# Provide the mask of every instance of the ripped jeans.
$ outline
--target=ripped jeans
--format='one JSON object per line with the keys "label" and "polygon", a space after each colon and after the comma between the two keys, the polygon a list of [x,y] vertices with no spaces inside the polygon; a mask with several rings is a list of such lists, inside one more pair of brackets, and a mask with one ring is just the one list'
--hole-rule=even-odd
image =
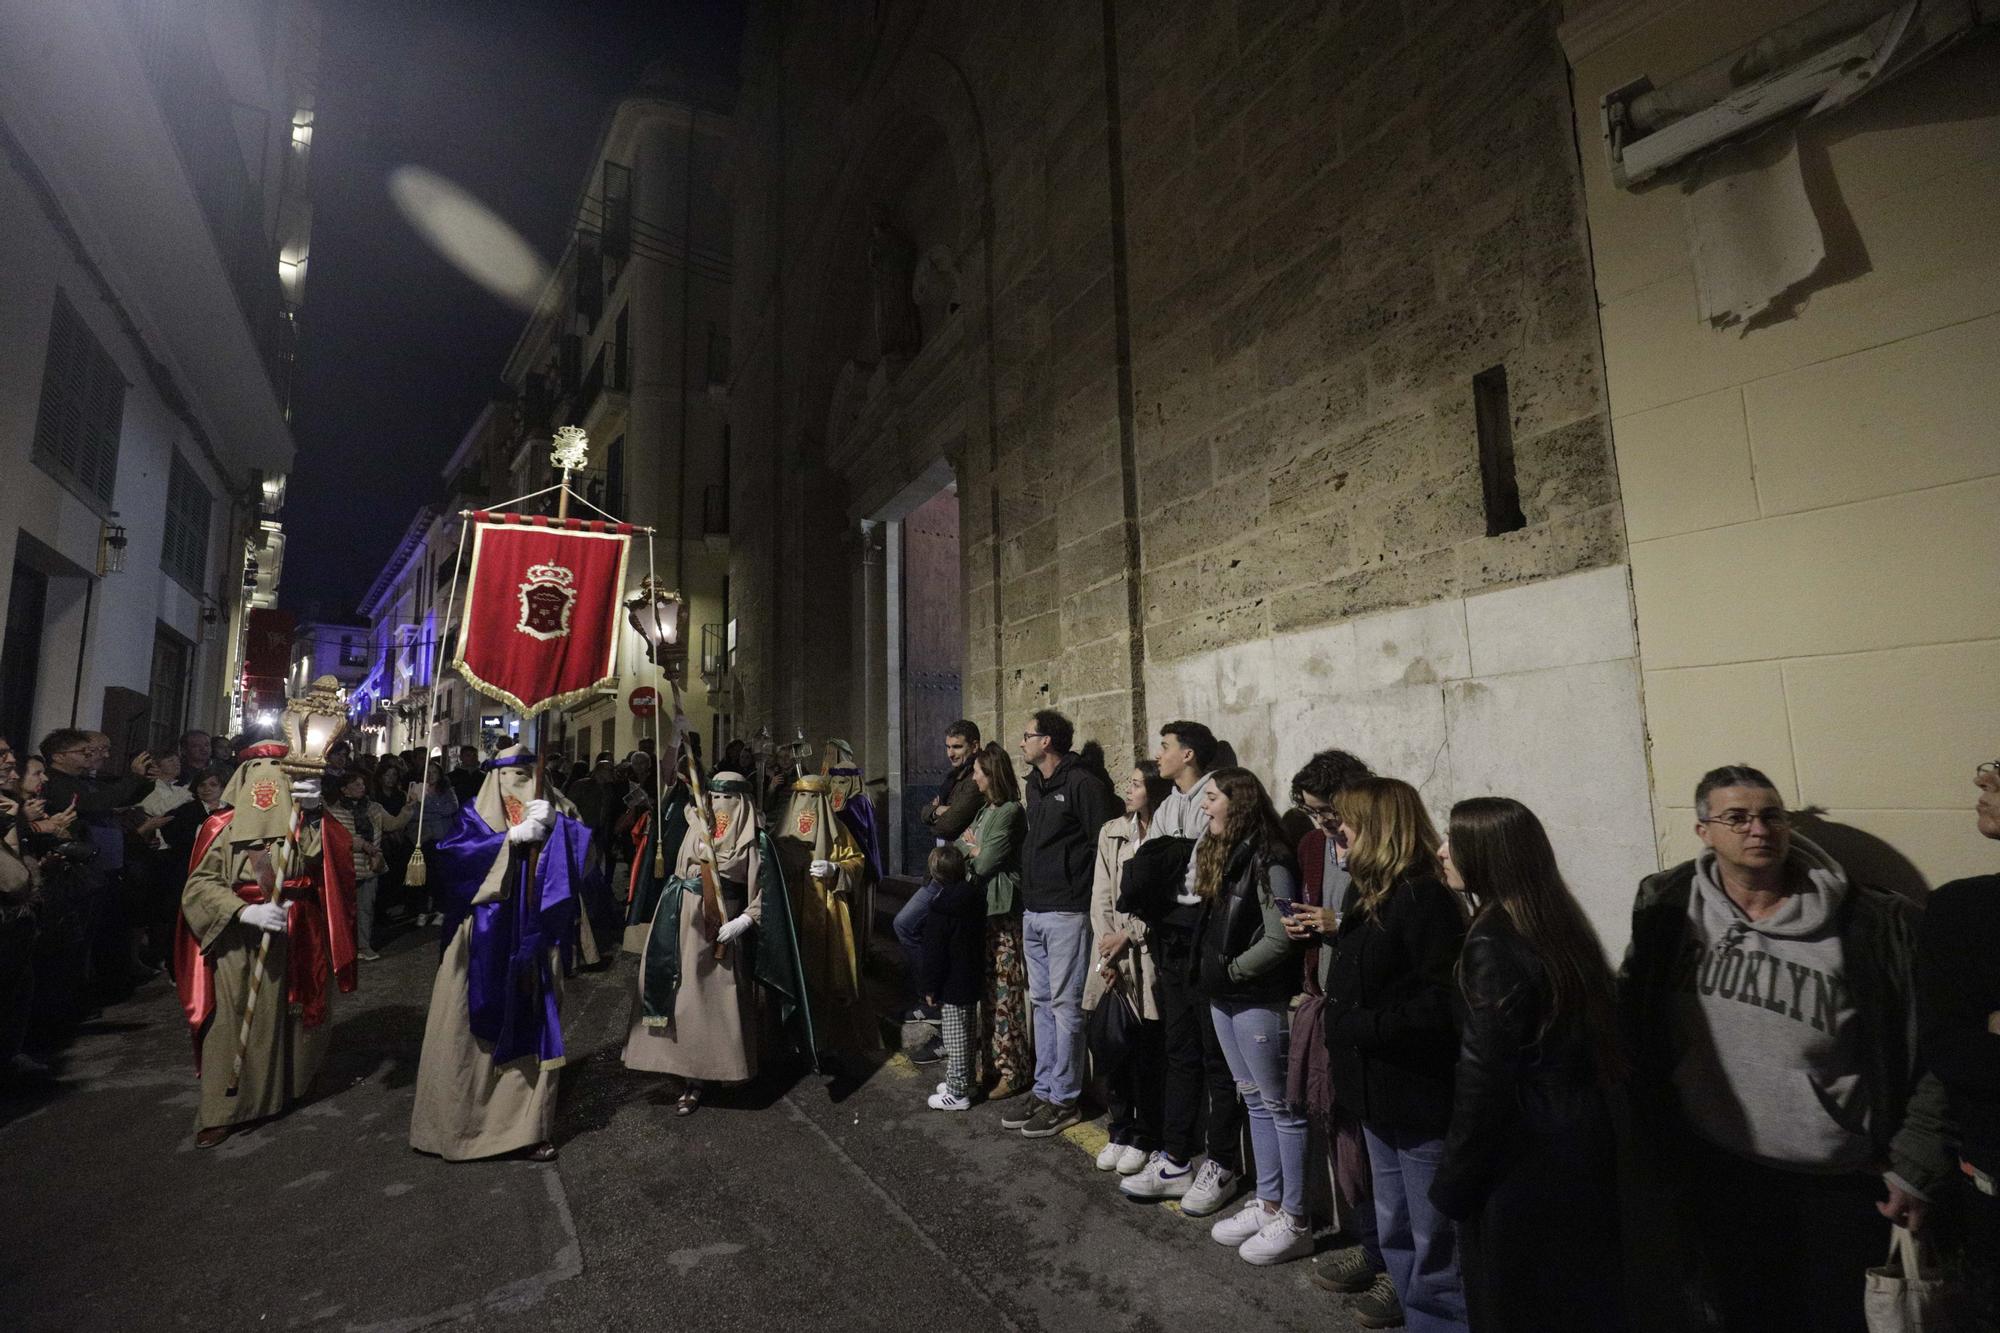
{"label": "ripped jeans", "polygon": [[1278,1204],[1294,1219],[1305,1220],[1307,1121],[1301,1109],[1285,1101],[1289,1023],[1286,1005],[1212,1000],[1211,1011],[1216,1037],[1247,1111],[1257,1179],[1257,1197]]}

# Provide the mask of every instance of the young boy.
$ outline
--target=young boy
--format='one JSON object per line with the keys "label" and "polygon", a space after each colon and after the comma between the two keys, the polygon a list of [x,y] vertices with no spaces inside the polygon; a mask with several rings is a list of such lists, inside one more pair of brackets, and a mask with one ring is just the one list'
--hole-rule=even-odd
{"label": "young boy", "polygon": [[966,856],[956,845],[941,844],[931,852],[926,869],[937,890],[923,924],[920,986],[926,1003],[940,1007],[946,1060],[946,1080],[927,1101],[932,1110],[963,1111],[972,1107],[974,1094],[973,1043],[978,1030],[975,1020],[984,974],[983,945],[986,909],[986,895],[968,882]]}

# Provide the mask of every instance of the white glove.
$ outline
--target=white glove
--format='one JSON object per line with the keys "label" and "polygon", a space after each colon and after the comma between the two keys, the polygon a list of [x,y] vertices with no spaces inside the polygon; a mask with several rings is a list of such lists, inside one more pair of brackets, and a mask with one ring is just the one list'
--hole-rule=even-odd
{"label": "white glove", "polygon": [[307,810],[312,810],[320,807],[322,800],[321,788],[317,780],[299,779],[291,784],[290,791],[291,801]]}
{"label": "white glove", "polygon": [[543,829],[543,838],[553,827],[555,813],[550,803],[544,799],[536,799],[527,803],[524,816],[524,822],[533,822]]}
{"label": "white glove", "polygon": [[509,827],[506,836],[507,843],[514,845],[523,845],[543,842],[547,838],[549,830],[531,819],[524,818],[521,823]]}
{"label": "white glove", "polygon": [[815,859],[809,864],[809,875],[816,879],[825,879],[837,877],[839,867],[836,863],[829,860]]}
{"label": "white glove", "polygon": [[726,944],[745,933],[753,923],[746,912],[726,922],[718,930],[716,940],[717,944]]}
{"label": "white glove", "polygon": [[238,917],[245,924],[269,933],[280,934],[285,933],[287,928],[287,908],[281,903],[266,902],[246,906],[239,911]]}

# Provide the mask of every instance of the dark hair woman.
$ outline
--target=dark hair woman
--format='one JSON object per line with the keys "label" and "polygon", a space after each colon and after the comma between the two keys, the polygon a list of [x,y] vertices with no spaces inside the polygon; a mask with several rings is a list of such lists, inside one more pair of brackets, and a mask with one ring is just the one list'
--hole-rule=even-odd
{"label": "dark hair woman", "polygon": [[1239,1211],[1212,1224],[1211,1238],[1235,1248],[1251,1264],[1270,1265],[1311,1255],[1313,1244],[1306,1209],[1307,1124],[1301,1108],[1289,1100],[1285,1083],[1289,1003],[1301,987],[1301,945],[1285,931],[1284,917],[1298,898],[1298,869],[1292,845],[1261,782],[1245,768],[1227,767],[1216,770],[1202,801],[1210,824],[1195,853],[1195,890],[1202,903],[1192,979],[1209,1006],[1216,1040],[1247,1111],[1257,1182],[1256,1194]]}
{"label": "dark hair woman", "polygon": [[1345,785],[1336,795],[1337,832],[1347,845],[1350,883],[1339,910],[1334,958],[1325,983],[1324,1029],[1337,1105],[1360,1119],[1371,1165],[1379,1246],[1409,1324],[1431,1329],[1465,1329],[1467,1321],[1455,1225],[1432,1205],[1428,1187],[1444,1156],[1444,1138],[1450,1127],[1458,1046],[1455,972],[1466,924],[1457,895],[1441,881],[1436,853],[1440,842],[1416,789],[1395,779],[1369,778]]}
{"label": "dark hair woman", "polygon": [[981,1023],[991,1100],[1006,1099],[1026,1090],[1034,1075],[1027,1047],[1026,973],[1022,939],[1022,909],[1019,894],[1025,815],[1012,759],[1004,747],[991,742],[975,754],[971,778],[985,802],[957,844],[968,858],[968,880],[986,894],[985,982],[986,998]]}
{"label": "dark hair woman", "polygon": [[1621,1294],[1615,1144],[1605,1088],[1622,1070],[1615,1032],[1613,979],[1597,934],[1561,877],[1546,831],[1531,810],[1513,799],[1489,797],[1462,801],[1452,809],[1449,840],[1440,856],[1447,884],[1468,892],[1479,905],[1459,962],[1464,1026],[1451,1125],[1429,1196],[1440,1212],[1460,1223],[1460,1258],[1471,1322],[1479,1331],[1626,1327]]}
{"label": "dark hair woman", "polygon": [[1115,909],[1124,868],[1149,831],[1157,806],[1174,788],[1151,759],[1140,759],[1130,771],[1123,786],[1124,811],[1105,824],[1098,839],[1090,908],[1094,968],[1086,979],[1082,1005],[1087,1014],[1106,1001],[1129,1004],[1136,1021],[1136,1038],[1116,1067],[1097,1069],[1107,1087],[1107,1144],[1096,1157],[1096,1168],[1129,1176],[1141,1170],[1161,1143],[1165,1068],[1164,1027],[1157,995],[1158,963],[1143,920]]}

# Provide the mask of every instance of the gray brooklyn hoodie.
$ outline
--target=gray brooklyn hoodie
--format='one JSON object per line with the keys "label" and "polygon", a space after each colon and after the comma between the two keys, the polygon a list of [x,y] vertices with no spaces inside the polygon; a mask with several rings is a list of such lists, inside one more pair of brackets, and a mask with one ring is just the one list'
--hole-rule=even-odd
{"label": "gray brooklyn hoodie", "polygon": [[1677,974],[1675,1012],[1684,1054],[1673,1076],[1683,1107],[1695,1131],[1716,1146],[1773,1166],[1822,1173],[1868,1170],[1872,1153],[1855,1009],[1846,981],[1838,918],[1850,885],[1840,865],[1812,842],[1794,833],[1788,865],[1805,884],[1765,920],[1752,922],[1721,887],[1714,853],[1705,849],[1697,860],[1689,906],[1689,943]]}

